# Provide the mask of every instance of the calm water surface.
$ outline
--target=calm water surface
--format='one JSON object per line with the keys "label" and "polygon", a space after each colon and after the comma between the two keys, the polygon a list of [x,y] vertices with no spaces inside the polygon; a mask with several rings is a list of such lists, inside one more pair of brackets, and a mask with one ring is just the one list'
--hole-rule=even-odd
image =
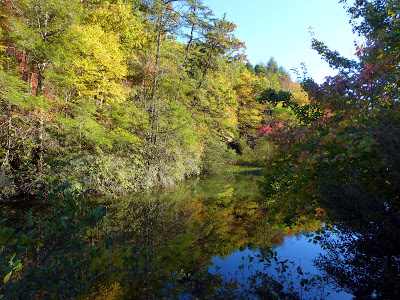
{"label": "calm water surface", "polygon": [[[191,179],[174,187],[157,189],[136,193],[122,199],[106,200],[109,212],[108,217],[109,226],[122,231],[127,235],[126,239],[150,248],[155,253],[157,266],[165,272],[172,274],[174,283],[167,283],[165,289],[178,290],[177,297],[184,299],[192,299],[196,297],[213,298],[218,291],[226,290],[227,294],[237,293],[247,298],[258,297],[251,291],[257,285],[263,290],[280,284],[279,290],[285,291],[302,299],[351,299],[351,295],[343,292],[337,293],[333,285],[322,278],[322,273],[313,265],[313,259],[324,252],[320,246],[311,242],[306,233],[321,228],[322,224],[316,221],[290,228],[286,227],[279,214],[265,215],[258,204],[261,197],[258,191],[257,181],[261,178],[261,170],[252,168],[235,168],[221,175]],[[308,283],[302,281],[317,278],[316,282]],[[189,291],[181,286],[193,286]],[[263,279],[264,274],[271,276],[267,280]],[[212,285],[213,292],[206,291]],[[203,277],[212,276],[218,280]],[[164,296],[172,291],[164,291]]]}
{"label": "calm water surface", "polygon": [[[83,232],[81,238],[86,243],[82,255],[89,258],[89,277],[99,275],[111,266],[119,270],[115,272],[106,272],[89,288],[95,293],[106,287],[114,287],[119,299],[349,299],[353,298],[360,299],[400,299],[400,246],[398,213],[386,209],[382,211],[359,207],[357,219],[352,211],[342,209],[340,205],[334,211],[336,219],[334,230],[326,230],[319,220],[310,220],[292,227],[285,226],[285,214],[279,211],[271,212],[262,208],[259,203],[264,199],[259,193],[257,181],[261,179],[261,169],[234,167],[219,175],[190,179],[171,188],[158,188],[117,198],[91,197],[90,206],[104,205],[107,213],[101,222]],[[37,225],[51,216],[52,206],[43,202],[6,203],[0,209],[10,226],[22,230],[27,223],[23,216],[33,209]]]}

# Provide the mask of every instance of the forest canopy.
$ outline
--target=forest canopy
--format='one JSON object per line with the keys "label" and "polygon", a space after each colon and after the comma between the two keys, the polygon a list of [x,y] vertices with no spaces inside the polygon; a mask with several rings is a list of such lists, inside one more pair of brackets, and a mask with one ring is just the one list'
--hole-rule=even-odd
{"label": "forest canopy", "polygon": [[[305,105],[309,99],[298,83],[293,83],[287,72],[272,58],[265,64],[252,65],[246,60],[244,43],[234,36],[236,25],[225,18],[218,18],[199,0],[155,1],[101,1],[10,0],[1,2],[0,37],[0,121],[1,149],[0,192],[3,198],[24,194],[36,194],[47,189],[54,181],[71,182],[75,189],[104,194],[121,194],[157,185],[169,185],[190,176],[219,170],[221,164],[234,162],[238,153],[249,156],[260,142],[258,130],[269,123],[272,112],[268,101],[259,101],[260,95],[266,90],[289,92],[298,105]],[[251,160],[263,163],[262,154],[259,150]]]}

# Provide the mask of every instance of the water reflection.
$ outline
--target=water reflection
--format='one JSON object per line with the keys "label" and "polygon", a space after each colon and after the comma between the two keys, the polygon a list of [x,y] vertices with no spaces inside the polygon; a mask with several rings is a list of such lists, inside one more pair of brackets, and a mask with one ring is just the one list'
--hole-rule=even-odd
{"label": "water reflection", "polygon": [[[138,193],[124,199],[108,200],[108,213],[103,226],[99,231],[105,231],[111,236],[115,236],[115,242],[121,245],[132,244],[143,250],[135,253],[136,256],[145,255],[142,261],[146,270],[136,271],[136,279],[124,278],[125,286],[132,286],[127,293],[137,298],[166,297],[170,294],[174,297],[188,298],[196,296],[205,299],[216,297],[240,297],[251,294],[250,285],[242,286],[235,277],[223,281],[224,268],[217,272],[213,266],[217,257],[231,262],[230,256],[239,250],[256,251],[260,257],[247,266],[268,267],[259,261],[271,262],[275,254],[269,248],[284,244],[285,237],[292,236],[304,230],[312,231],[321,227],[320,222],[315,220],[290,228],[285,225],[283,216],[279,214],[269,214],[258,205],[260,199],[257,183],[260,173],[246,172],[244,173],[231,173],[220,176],[203,179],[195,179],[173,188]],[[144,276],[139,280],[138,274],[145,273],[151,269],[151,278]],[[296,294],[293,288],[292,295]]]}
{"label": "water reflection", "polygon": [[[144,192],[117,199],[92,199],[93,205],[104,203],[108,213],[99,225],[79,233],[86,246],[81,252],[89,266],[89,271],[81,274],[87,278],[98,278],[83,292],[92,292],[87,299],[106,293],[107,299],[313,299],[346,299],[353,295],[360,299],[399,299],[400,265],[399,255],[400,245],[399,215],[395,210],[371,200],[372,209],[356,210],[357,218],[350,213],[352,204],[339,202],[327,208],[327,214],[336,220],[335,227],[323,227],[319,220],[307,220],[296,226],[289,227],[285,225],[286,216],[281,212],[271,212],[261,209],[257,183],[260,173],[250,172],[238,173],[232,172],[222,176],[191,180],[175,187]],[[12,206],[1,213],[11,220],[15,219],[20,210]],[[47,218],[46,213],[35,213],[43,220]],[[303,232],[316,232],[309,235]]]}
{"label": "water reflection", "polygon": [[248,249],[240,250],[224,258],[218,256],[213,258],[213,264],[209,270],[212,274],[221,274],[225,281],[236,280],[240,283],[243,294],[250,295],[263,299],[275,299],[279,298],[300,299],[337,299],[344,300],[354,298],[351,294],[345,292],[341,289],[337,287],[329,276],[323,276],[320,269],[315,266],[314,261],[320,254],[325,254],[326,250],[322,249],[320,245],[309,242],[309,237],[306,233],[290,237],[286,237],[282,246],[273,247],[274,253],[259,249]]}
{"label": "water reflection", "polygon": [[334,239],[329,233],[320,235],[321,245],[327,249],[327,254],[318,258],[316,262],[317,266],[334,280],[337,286],[352,294],[358,299],[400,299],[400,213],[398,201],[399,185],[391,185],[389,189],[381,190],[373,187],[369,190],[362,184],[349,184],[345,187],[331,183],[321,189],[323,202],[328,214],[334,222],[337,232]]}
{"label": "water reflection", "polygon": [[321,245],[327,250],[326,254],[319,256],[315,263],[318,268],[331,277],[334,281],[336,286],[353,295],[358,299],[400,299],[400,245],[399,240],[400,236],[394,237],[392,234],[397,231],[398,234],[399,227],[387,224],[383,228],[382,224],[377,224],[371,220],[371,223],[366,225],[362,230],[354,231],[350,223],[341,223],[337,225],[338,232],[332,238],[332,233],[328,232],[321,235]]}

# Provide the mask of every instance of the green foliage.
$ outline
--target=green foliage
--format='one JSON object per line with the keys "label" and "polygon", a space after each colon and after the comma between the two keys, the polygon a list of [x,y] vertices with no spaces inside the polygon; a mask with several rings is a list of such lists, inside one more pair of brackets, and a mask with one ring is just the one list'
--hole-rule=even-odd
{"label": "green foliage", "polygon": [[84,290],[87,279],[90,283],[90,260],[92,255],[87,248],[88,241],[82,238],[84,231],[92,227],[101,220],[105,213],[102,205],[91,211],[86,208],[83,196],[72,192],[65,186],[56,186],[48,195],[49,200],[53,202],[53,209],[54,217],[41,223],[36,222],[32,212],[28,214],[26,230],[19,230],[5,226],[6,220],[1,221],[0,227],[0,238],[2,247],[0,251],[0,263],[1,273],[5,274],[0,291],[4,299],[14,299],[20,297],[59,297],[74,297]]}
{"label": "green foliage", "polygon": [[236,155],[234,150],[228,149],[226,145],[220,142],[211,141],[206,145],[205,156],[203,162],[202,169],[204,173],[213,174],[218,173],[222,171],[224,166],[230,163],[232,164],[235,160]]}
{"label": "green foliage", "polygon": [[253,149],[248,143],[247,140],[240,140],[239,145],[241,152],[240,156],[238,156],[237,161],[238,164],[247,165],[262,166],[266,165],[273,156],[276,150],[274,144],[270,141],[262,138],[257,140],[256,144]]}
{"label": "green foliage", "polygon": [[[139,179],[144,175],[144,169],[143,165],[140,161],[140,157],[134,157],[130,158],[107,155],[102,155],[89,156],[72,160],[71,160],[65,171],[64,175],[62,179],[74,180],[79,182],[81,189],[86,190],[90,192],[104,194],[123,194],[127,191],[137,190],[142,187],[138,185],[143,182]],[[72,174],[67,171],[72,169],[74,170]]]}
{"label": "green foliage", "polygon": [[276,107],[280,102],[284,108],[289,108],[300,122],[304,124],[309,124],[314,122],[318,120],[323,114],[321,107],[317,104],[312,104],[300,105],[292,100],[293,96],[292,92],[285,91],[281,91],[277,92],[273,88],[265,89],[257,100],[262,103],[269,103],[272,107]]}
{"label": "green foliage", "polygon": [[312,45],[313,49],[317,51],[329,64],[330,67],[333,68],[341,70],[341,71],[346,70],[350,70],[356,67],[357,67],[357,62],[354,61],[340,56],[339,52],[335,51],[331,51],[324,43],[314,38],[312,41]]}

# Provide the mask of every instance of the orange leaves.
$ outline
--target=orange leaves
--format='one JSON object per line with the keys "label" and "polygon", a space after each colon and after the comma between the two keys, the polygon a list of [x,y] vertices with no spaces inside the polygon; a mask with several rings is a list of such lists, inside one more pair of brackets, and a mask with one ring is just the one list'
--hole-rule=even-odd
{"label": "orange leaves", "polygon": [[33,111],[33,113],[36,117],[38,119],[42,121],[47,122],[54,119],[54,115],[50,113],[44,109],[40,107],[35,107]]}
{"label": "orange leaves", "polygon": [[359,57],[361,57],[364,52],[364,45],[360,45],[362,46],[357,46],[356,49],[355,55]]}
{"label": "orange leaves", "polygon": [[99,118],[99,120],[102,124],[106,124],[107,125],[111,123],[111,119],[108,117],[101,114],[102,113],[97,112],[96,114]]}
{"label": "orange leaves", "polygon": [[319,218],[320,219],[326,216],[326,212],[325,210],[321,208],[317,208],[315,215],[315,217]]}

